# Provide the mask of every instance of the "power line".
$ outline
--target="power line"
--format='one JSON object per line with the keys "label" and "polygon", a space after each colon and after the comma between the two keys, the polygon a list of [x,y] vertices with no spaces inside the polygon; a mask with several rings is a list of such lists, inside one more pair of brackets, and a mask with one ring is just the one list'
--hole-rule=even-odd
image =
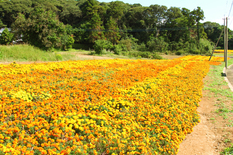
{"label": "power line", "polygon": [[233,0],[232,1],[230,9],[228,16],[229,18],[230,15],[233,3]]}
{"label": "power line", "polygon": [[91,31],[96,31],[109,32],[113,31],[116,32],[145,32],[160,31],[173,31],[184,30],[188,30],[197,29],[197,27],[175,27],[171,28],[161,28],[145,29],[99,29],[101,30],[97,29],[76,29],[73,31],[80,31],[84,32]]}
{"label": "power line", "polygon": [[[231,6],[228,17],[230,16],[230,14],[233,4],[233,0]],[[232,19],[229,25],[230,28],[231,25],[233,20]]]}

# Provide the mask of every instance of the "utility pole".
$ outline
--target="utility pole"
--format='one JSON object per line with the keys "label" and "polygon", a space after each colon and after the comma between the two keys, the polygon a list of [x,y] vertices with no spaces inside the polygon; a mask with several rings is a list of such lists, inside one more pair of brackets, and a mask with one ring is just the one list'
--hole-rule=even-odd
{"label": "utility pole", "polygon": [[228,19],[226,16],[226,21],[224,18],[224,55],[225,67],[227,70],[227,59],[228,45],[228,28],[227,27],[228,23]]}

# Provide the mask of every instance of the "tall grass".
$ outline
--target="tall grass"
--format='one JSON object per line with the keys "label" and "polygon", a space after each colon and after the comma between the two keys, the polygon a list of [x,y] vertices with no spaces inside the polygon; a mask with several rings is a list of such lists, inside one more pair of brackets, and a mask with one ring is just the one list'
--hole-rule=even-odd
{"label": "tall grass", "polygon": [[[14,45],[12,46],[0,46],[0,61],[37,61],[57,61],[57,57],[55,53],[43,51],[43,50],[37,48],[30,45]],[[65,55],[65,59],[64,57],[63,60],[66,59],[71,59],[72,57],[73,56]]]}

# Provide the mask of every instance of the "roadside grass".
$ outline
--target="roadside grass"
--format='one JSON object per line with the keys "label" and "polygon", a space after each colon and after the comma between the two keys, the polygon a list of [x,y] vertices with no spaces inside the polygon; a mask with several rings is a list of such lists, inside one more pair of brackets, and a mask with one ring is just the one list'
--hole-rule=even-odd
{"label": "roadside grass", "polygon": [[[208,74],[210,78],[210,82],[208,82],[208,84],[204,86],[203,90],[207,90],[211,92],[212,96],[208,94],[208,97],[215,97],[216,99],[215,103],[216,109],[214,112],[215,113],[217,118],[211,117],[210,120],[211,120],[215,123],[220,123],[215,119],[221,119],[221,118],[226,121],[225,122],[222,128],[222,130],[224,133],[226,128],[233,127],[233,93],[229,88],[227,82],[225,82],[223,75],[222,77],[222,72],[225,65],[223,62],[221,65],[217,66],[212,66]],[[228,137],[233,137],[233,133],[229,136],[223,136],[223,143],[225,143],[226,148],[222,150],[221,155],[233,155],[233,139]],[[233,63],[233,59],[229,59],[231,60],[228,60],[229,65]]]}
{"label": "roadside grass", "polygon": [[225,150],[220,154],[227,155],[232,155],[233,153],[233,144],[230,145],[232,146],[225,148]]}

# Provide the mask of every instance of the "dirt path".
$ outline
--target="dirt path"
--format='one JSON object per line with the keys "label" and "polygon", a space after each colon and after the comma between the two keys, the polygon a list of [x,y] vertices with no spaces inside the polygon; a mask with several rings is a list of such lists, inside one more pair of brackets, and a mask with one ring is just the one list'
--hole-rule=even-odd
{"label": "dirt path", "polygon": [[89,59],[93,60],[96,59],[94,60],[105,59],[115,59],[111,57],[101,56],[90,55],[83,53],[85,54],[78,52],[67,52],[69,53],[65,52],[58,52],[63,55],[64,54],[69,54],[73,55],[78,58],[85,59]]}
{"label": "dirt path", "polygon": [[[224,103],[224,107],[229,107],[233,105],[233,101],[220,96],[217,96],[213,93],[207,90],[203,90],[203,96],[199,104],[200,106],[196,109],[199,113],[201,122],[193,128],[193,132],[187,135],[183,142],[180,144],[180,148],[178,154],[179,155],[218,155],[222,152],[224,148],[230,146],[230,140],[232,143],[233,137],[233,127],[226,125],[230,122],[226,121],[231,119],[229,118],[233,118],[232,115],[228,115],[226,119],[222,116],[219,115],[222,114],[215,111],[220,108],[218,106]],[[210,77],[206,76],[203,80],[205,85],[211,81]],[[229,86],[218,86],[224,89],[229,89]],[[218,87],[215,88],[218,89]]]}
{"label": "dirt path", "polygon": [[[200,106],[196,109],[199,113],[200,117],[200,123],[193,128],[193,132],[192,133],[187,135],[185,139],[180,145],[180,147],[178,155],[215,155],[219,154],[219,150],[214,147],[218,144],[215,143],[219,140],[219,136],[213,131],[213,127],[212,124],[208,124],[211,122],[207,121],[210,119],[208,117],[212,110],[214,110],[213,101],[212,99],[208,99],[207,94],[207,90],[202,93],[204,94],[199,104]],[[206,80],[207,79],[203,80],[206,81]]]}

